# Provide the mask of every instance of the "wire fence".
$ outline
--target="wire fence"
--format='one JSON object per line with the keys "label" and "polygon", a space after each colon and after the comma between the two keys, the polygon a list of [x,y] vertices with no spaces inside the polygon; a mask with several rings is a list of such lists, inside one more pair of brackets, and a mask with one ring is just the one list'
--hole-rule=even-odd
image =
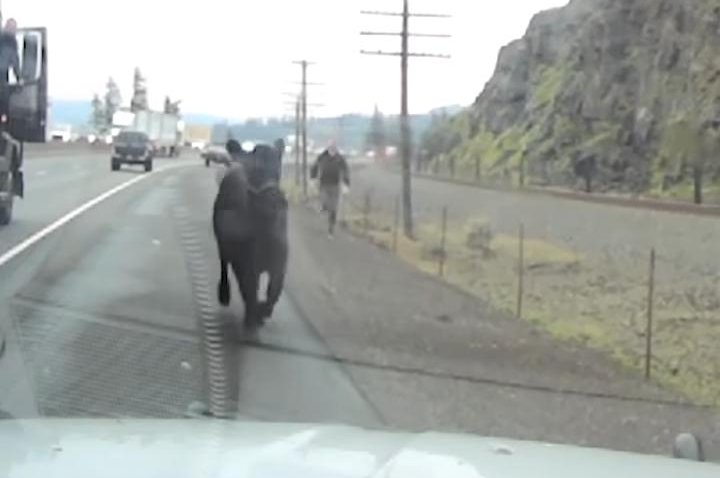
{"label": "wire fence", "polygon": [[[449,180],[491,189],[508,190],[530,190],[570,195],[583,194],[587,198],[587,185],[582,178],[578,178],[574,187],[567,184],[567,177],[542,178],[536,174],[530,174],[525,167],[515,167],[507,166],[493,168],[491,174],[484,170],[478,157],[476,161],[460,163],[454,166],[450,163],[433,162],[414,172],[418,176],[441,180]],[[592,189],[593,196],[615,202],[634,202],[639,205],[653,203],[673,209],[698,212],[698,208],[705,213],[720,214],[720,186],[717,181],[717,175],[709,175],[703,183],[702,206],[696,206],[693,186],[689,181],[669,189],[657,188],[642,193],[626,191],[619,193],[597,184]]]}
{"label": "wire fence", "polygon": [[372,191],[365,191],[359,196],[344,196],[340,212],[341,225],[396,255],[425,273],[432,274],[487,301],[496,308],[540,326],[557,338],[578,342],[608,353],[624,365],[666,385],[682,391],[697,403],[720,406],[720,277],[713,273],[678,274],[672,258],[651,247],[643,254],[629,257],[622,251],[607,250],[604,255],[585,253],[568,238],[553,240],[527,229],[522,221],[518,223],[516,234],[498,233],[489,222],[481,217],[470,218],[455,216],[449,207],[439,204],[435,211],[416,223],[415,240],[404,238],[400,218],[402,213],[399,198],[376,197]]}

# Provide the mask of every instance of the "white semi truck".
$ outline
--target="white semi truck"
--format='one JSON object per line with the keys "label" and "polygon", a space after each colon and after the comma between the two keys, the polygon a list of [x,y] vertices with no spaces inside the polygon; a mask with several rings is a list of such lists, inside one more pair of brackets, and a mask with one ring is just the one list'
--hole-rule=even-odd
{"label": "white semi truck", "polygon": [[116,112],[113,119],[114,135],[122,131],[133,131],[145,133],[152,143],[154,150],[154,156],[158,157],[162,156],[169,157],[179,156],[181,148],[184,123],[178,115],[145,110],[134,112],[127,110],[121,110]]}

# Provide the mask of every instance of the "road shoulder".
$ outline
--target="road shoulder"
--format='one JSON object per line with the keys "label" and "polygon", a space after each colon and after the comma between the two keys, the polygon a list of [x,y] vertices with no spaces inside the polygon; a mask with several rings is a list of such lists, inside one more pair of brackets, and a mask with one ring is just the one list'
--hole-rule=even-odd
{"label": "road shoulder", "polygon": [[[717,421],[714,411],[673,404],[684,399],[643,381],[634,373],[623,369],[602,354],[579,345],[558,342],[527,323],[502,314],[481,301],[421,273],[360,238],[342,233],[333,241],[326,237],[322,217],[299,205],[292,210],[289,292],[337,359],[346,363],[354,379],[380,410],[388,424],[413,429],[438,428],[451,431],[467,431],[586,444],[637,451],[667,451],[673,430],[689,429],[704,432],[714,440],[720,440],[711,425]],[[554,419],[559,415],[578,419],[561,427]],[[673,408],[673,413],[657,417],[658,411]]]}

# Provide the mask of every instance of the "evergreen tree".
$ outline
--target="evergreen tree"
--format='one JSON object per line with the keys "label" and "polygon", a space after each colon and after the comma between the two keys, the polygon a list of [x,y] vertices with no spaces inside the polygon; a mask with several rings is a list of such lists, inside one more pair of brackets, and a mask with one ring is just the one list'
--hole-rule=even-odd
{"label": "evergreen tree", "polygon": [[146,80],[141,73],[140,69],[136,68],[134,73],[133,86],[133,95],[130,106],[132,111],[134,112],[148,109],[148,97],[146,84]]}

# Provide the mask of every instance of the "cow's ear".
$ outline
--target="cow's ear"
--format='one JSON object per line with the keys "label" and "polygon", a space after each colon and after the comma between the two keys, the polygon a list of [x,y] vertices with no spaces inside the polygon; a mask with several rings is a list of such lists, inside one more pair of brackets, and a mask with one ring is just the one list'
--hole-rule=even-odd
{"label": "cow's ear", "polygon": [[238,154],[242,152],[242,147],[238,141],[234,139],[230,139],[226,144],[226,149],[229,154]]}

